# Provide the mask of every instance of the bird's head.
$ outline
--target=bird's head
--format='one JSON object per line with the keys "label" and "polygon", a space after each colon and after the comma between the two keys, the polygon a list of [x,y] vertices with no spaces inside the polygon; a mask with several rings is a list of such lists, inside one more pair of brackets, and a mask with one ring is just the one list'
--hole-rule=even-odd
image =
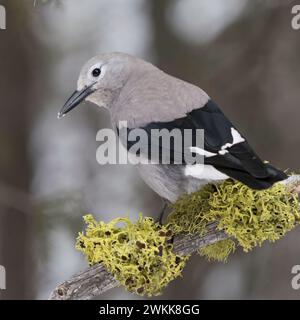
{"label": "bird's head", "polygon": [[77,89],[66,102],[58,114],[58,118],[62,117],[85,100],[92,102],[101,107],[109,108],[114,98],[124,86],[131,74],[137,64],[142,61],[130,55],[122,53],[109,53],[107,54],[102,54],[92,58],[82,67],[78,80]]}

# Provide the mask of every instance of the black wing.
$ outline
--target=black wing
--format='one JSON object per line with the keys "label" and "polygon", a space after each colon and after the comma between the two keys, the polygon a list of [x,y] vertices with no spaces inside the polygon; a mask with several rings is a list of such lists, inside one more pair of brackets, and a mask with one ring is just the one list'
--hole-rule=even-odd
{"label": "black wing", "polygon": [[[150,151],[152,142],[151,139],[151,131],[154,129],[165,129],[169,130],[178,129],[183,133],[184,129],[192,129],[192,146],[196,146],[196,129],[204,129],[204,150],[214,154],[214,156],[204,157],[204,163],[212,166],[219,171],[241,182],[254,189],[264,189],[271,186],[276,182],[287,178],[286,174],[269,165],[262,162],[252,149],[246,140],[243,137],[241,142],[234,144],[232,129],[238,132],[232,124],[213,101],[209,100],[207,104],[203,107],[192,111],[186,115],[186,117],[180,118],[170,122],[153,122],[142,128],[148,133],[148,159],[151,156]],[[171,152],[171,163],[178,154],[178,152],[187,151],[183,147],[179,149],[172,142],[169,147]],[[127,145],[129,149],[136,141],[129,141]],[[159,150],[161,151],[166,147],[159,143]],[[185,162],[184,154],[182,154],[182,162]]]}

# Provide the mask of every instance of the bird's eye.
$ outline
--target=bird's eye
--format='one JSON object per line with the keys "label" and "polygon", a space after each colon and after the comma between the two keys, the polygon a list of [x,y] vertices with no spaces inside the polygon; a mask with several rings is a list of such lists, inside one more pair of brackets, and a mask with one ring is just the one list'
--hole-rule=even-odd
{"label": "bird's eye", "polygon": [[93,77],[98,77],[101,73],[101,69],[100,68],[97,68],[93,69],[92,73]]}

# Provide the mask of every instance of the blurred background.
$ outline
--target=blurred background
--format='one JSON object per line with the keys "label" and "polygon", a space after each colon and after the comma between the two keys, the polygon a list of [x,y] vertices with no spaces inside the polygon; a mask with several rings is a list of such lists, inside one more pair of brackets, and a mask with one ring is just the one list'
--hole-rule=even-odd
{"label": "blurred background", "polygon": [[[133,166],[100,166],[96,161],[96,131],[110,125],[108,114],[87,103],[62,120],[56,120],[57,112],[75,88],[78,74],[83,62],[100,52],[123,51],[151,61],[167,72],[198,85],[208,92],[245,135],[261,157],[284,169],[298,170],[300,153],[299,117],[300,49],[300,32],[291,28],[291,9],[296,1],[282,0],[126,0],[0,0],[0,4],[6,6],[7,30],[0,30],[0,264],[5,266],[7,274],[7,290],[0,290],[0,299],[47,299],[50,292],[60,282],[86,267],[85,259],[74,247],[77,232],[83,229],[82,216],[90,212],[99,220],[110,221],[113,217],[128,215],[133,221],[140,212],[154,217],[161,210],[161,200],[143,183]],[[181,279],[172,282],[160,298],[167,299],[300,299],[300,292],[291,288],[291,267],[300,263],[299,243],[300,233],[299,227],[277,243],[264,245],[247,254],[238,250],[226,264],[208,262],[196,255],[191,258]],[[99,297],[106,299],[138,299],[121,288],[116,288]]]}

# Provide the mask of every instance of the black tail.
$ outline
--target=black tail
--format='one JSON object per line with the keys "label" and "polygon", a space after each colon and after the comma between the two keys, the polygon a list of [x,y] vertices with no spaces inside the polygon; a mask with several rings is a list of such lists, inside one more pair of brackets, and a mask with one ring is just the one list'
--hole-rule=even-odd
{"label": "black tail", "polygon": [[275,183],[286,179],[288,177],[287,176],[284,172],[279,170],[268,164],[265,164],[268,174],[266,177],[262,178],[257,178],[245,171],[241,171],[233,169],[223,168],[215,168],[218,170],[234,179],[239,181],[251,188],[254,189],[260,190],[269,188]]}

